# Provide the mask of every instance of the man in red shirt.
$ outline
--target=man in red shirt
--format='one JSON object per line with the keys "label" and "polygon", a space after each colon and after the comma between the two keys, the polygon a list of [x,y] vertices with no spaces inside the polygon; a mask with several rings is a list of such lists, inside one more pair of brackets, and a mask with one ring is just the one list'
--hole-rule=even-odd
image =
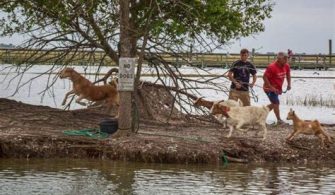
{"label": "man in red shirt", "polygon": [[282,94],[282,88],[285,77],[287,80],[287,90],[291,90],[291,84],[290,67],[288,63],[288,56],[287,54],[283,52],[279,52],[277,55],[277,60],[269,65],[264,73],[263,77],[264,83],[263,88],[271,103],[271,106],[273,109],[277,119],[277,124],[284,124],[284,123],[281,119],[280,114],[279,103],[280,105],[279,99],[279,95]]}

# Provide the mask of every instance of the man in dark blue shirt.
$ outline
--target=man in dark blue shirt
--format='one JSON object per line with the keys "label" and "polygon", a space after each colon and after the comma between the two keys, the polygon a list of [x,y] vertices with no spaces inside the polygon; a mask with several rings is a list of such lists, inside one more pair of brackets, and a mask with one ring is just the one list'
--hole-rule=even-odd
{"label": "man in dark blue shirt", "polygon": [[[231,88],[229,94],[229,99],[232,99],[237,101],[239,98],[242,102],[244,107],[245,106],[251,106],[250,102],[249,87],[253,87],[255,84],[257,78],[256,75],[257,72],[255,67],[252,63],[248,61],[249,53],[250,52],[246,49],[242,49],[240,52],[240,57],[241,59],[233,63],[228,73],[228,78],[232,81],[231,86]],[[250,84],[250,75],[252,75],[252,81]]]}

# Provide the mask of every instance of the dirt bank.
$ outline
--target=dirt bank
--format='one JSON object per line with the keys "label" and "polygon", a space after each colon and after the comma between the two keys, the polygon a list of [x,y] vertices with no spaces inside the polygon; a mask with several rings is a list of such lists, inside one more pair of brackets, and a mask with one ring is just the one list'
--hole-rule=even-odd
{"label": "dirt bank", "polygon": [[[261,142],[261,132],[257,138],[255,129],[245,133],[235,131],[230,139],[225,138],[228,131],[215,123],[197,122],[192,121],[188,122],[175,120],[168,124],[153,120],[145,119],[141,120],[138,133],[128,137],[116,138],[112,136],[100,140],[79,136],[69,136],[64,134],[63,130],[75,130],[89,128],[97,128],[100,121],[109,116],[92,110],[86,110],[66,111],[43,106],[30,105],[6,99],[0,99],[0,157],[39,158],[60,157],[114,159],[132,161],[168,163],[221,163],[224,155],[230,162],[235,161],[248,162],[281,161],[286,162],[335,161],[335,145],[333,144],[322,150],[319,145],[319,141],[316,137],[298,136],[293,143],[286,143],[285,138],[291,130],[292,126],[274,127],[269,125],[268,140]],[[333,134],[335,127],[326,127],[327,131]]]}

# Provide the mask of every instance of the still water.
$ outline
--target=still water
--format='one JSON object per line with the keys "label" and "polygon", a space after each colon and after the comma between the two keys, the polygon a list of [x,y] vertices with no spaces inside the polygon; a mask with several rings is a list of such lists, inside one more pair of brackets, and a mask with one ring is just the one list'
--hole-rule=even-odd
{"label": "still water", "polygon": [[335,165],[317,165],[315,164],[307,165],[269,164],[228,164],[227,166],[219,165],[185,165],[155,164],[133,163],[93,160],[56,159],[40,160],[32,159],[28,160],[24,159],[0,159],[0,194],[13,195],[30,194],[78,194],[82,195],[105,194],[141,194],[145,195],[156,194],[162,195],[167,194],[287,194],[334,194],[335,190],[334,186],[335,182]]}

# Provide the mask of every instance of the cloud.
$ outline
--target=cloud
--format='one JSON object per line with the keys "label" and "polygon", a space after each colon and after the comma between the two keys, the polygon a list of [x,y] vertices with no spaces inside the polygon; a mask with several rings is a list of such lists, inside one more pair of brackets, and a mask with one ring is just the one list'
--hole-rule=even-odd
{"label": "cloud", "polygon": [[334,43],[335,39],[335,0],[276,0],[273,12],[272,13],[272,18],[265,20],[265,31],[253,37],[243,38],[231,47],[231,52],[238,52],[241,47],[252,48],[262,48],[258,51],[263,53],[270,52],[275,52],[281,50],[285,51],[289,48],[296,52],[303,53],[303,52],[312,54],[315,53],[328,53],[328,40],[332,38]]}

